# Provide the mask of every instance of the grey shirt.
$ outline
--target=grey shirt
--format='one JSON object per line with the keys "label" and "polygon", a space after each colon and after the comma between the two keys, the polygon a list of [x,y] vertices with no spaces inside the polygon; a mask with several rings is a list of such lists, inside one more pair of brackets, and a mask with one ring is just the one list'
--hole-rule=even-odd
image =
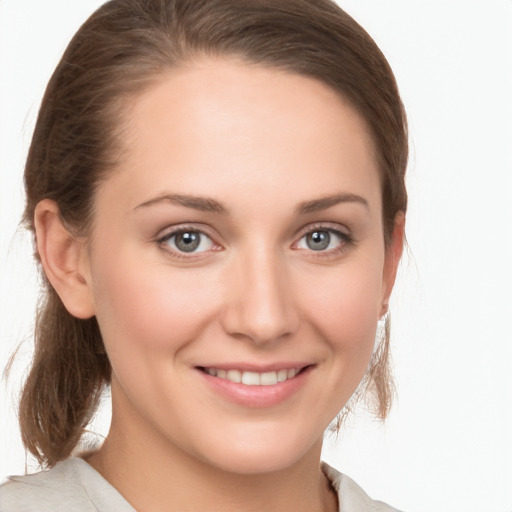
{"label": "grey shirt", "polygon": [[[95,469],[82,459],[72,456],[49,470],[30,475],[10,477],[0,488],[0,512],[71,512],[135,512],[135,510],[114,487],[109,484]],[[322,467],[337,493],[341,512],[398,512],[397,510],[381,502],[372,500],[354,481],[324,463]]]}

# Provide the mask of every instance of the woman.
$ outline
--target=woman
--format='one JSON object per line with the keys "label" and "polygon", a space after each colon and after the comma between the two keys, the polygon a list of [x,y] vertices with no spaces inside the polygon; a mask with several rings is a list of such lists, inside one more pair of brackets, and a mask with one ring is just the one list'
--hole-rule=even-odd
{"label": "woman", "polygon": [[[407,156],[406,119],[391,70],[375,44],[358,24],[328,0],[219,1],[161,0],[112,0],[93,14],[72,40],[45,93],[25,171],[27,198],[25,220],[34,233],[47,288],[36,326],[36,354],[19,406],[24,444],[49,471],[12,479],[0,489],[1,510],[197,510],[205,507],[222,510],[394,510],[370,499],[355,483],[319,462],[324,431],[352,396],[375,394],[378,415],[385,418],[390,402],[387,337],[375,346],[377,321],[385,315],[402,250],[406,205],[404,178]],[[111,386],[113,414],[110,432],[99,450],[71,457],[106,385]]]}

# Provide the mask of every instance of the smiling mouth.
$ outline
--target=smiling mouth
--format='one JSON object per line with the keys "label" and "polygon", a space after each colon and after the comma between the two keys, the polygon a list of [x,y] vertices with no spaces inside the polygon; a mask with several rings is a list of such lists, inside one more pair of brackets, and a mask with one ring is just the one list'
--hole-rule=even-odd
{"label": "smiling mouth", "polygon": [[211,376],[230,381],[231,382],[244,384],[248,386],[270,386],[278,384],[294,378],[308,368],[309,366],[299,368],[283,369],[275,371],[262,372],[262,373],[251,371],[243,371],[235,369],[229,369],[229,370],[205,367],[200,367],[199,369]]}

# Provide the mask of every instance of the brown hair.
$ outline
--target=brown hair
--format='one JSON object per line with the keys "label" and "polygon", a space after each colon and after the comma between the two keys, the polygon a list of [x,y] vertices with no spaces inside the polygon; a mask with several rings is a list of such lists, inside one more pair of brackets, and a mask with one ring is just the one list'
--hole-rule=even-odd
{"label": "brown hair", "polygon": [[[383,232],[387,244],[398,212],[406,210],[407,199],[404,180],[407,157],[407,135],[405,115],[393,74],[386,60],[370,36],[331,0],[111,0],[96,11],[82,26],[70,43],[48,84],[40,110],[25,170],[25,182],[27,201],[24,219],[29,229],[34,230],[34,210],[37,203],[46,197],[58,203],[62,219],[73,232],[85,236],[91,223],[91,207],[95,190],[121,155],[122,120],[127,98],[140,92],[170,69],[197,56],[229,56],[315,78],[329,85],[352,104],[366,122],[372,136],[381,172],[383,203]],[[23,442],[41,463],[51,466],[69,455],[78,442],[96,409],[102,391],[109,382],[111,370],[96,319],[81,320],[70,316],[46,278],[35,329],[35,356],[20,401],[20,420]],[[363,388],[376,393],[378,416],[386,417],[391,396],[388,372],[388,335],[375,352]]]}

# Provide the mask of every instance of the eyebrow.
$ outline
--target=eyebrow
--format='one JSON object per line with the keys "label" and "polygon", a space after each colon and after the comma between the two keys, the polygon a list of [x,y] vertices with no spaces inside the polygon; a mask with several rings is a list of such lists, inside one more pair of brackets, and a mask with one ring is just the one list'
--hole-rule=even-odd
{"label": "eyebrow", "polygon": [[297,213],[304,214],[312,213],[325,210],[341,203],[353,202],[361,204],[369,209],[368,201],[361,196],[351,193],[341,193],[328,196],[313,200],[300,203],[297,209]]}
{"label": "eyebrow", "polygon": [[135,210],[139,208],[146,207],[161,203],[170,203],[205,212],[224,214],[228,213],[227,208],[217,201],[213,199],[209,198],[186,195],[178,194],[164,194],[140,204],[134,208]]}
{"label": "eyebrow", "polygon": [[[168,203],[175,204],[200,211],[205,212],[222,214],[224,215],[228,214],[228,209],[219,202],[211,198],[177,194],[163,194],[140,204],[133,209],[136,210],[140,208],[147,207],[162,203]],[[301,215],[322,211],[341,203],[346,203],[355,202],[369,208],[368,201],[361,196],[351,193],[341,193],[300,203],[296,209],[296,212]]]}

